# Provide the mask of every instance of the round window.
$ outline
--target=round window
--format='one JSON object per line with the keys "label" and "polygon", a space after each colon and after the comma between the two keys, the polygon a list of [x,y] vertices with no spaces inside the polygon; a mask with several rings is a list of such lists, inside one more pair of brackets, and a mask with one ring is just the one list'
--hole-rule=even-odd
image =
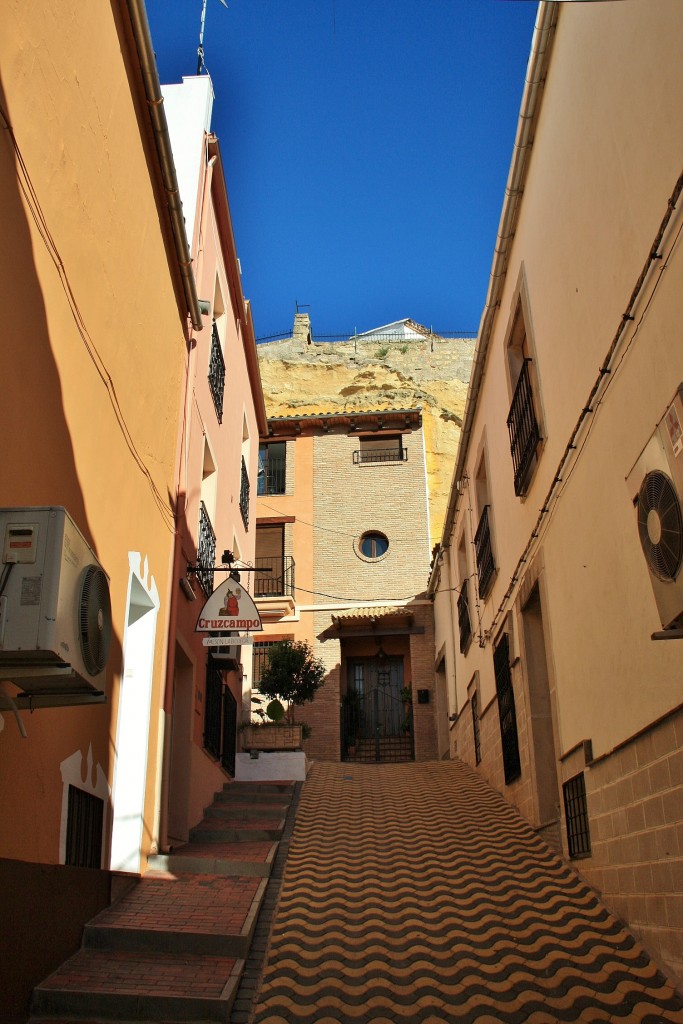
{"label": "round window", "polygon": [[369,559],[377,559],[384,555],[387,551],[389,546],[389,542],[386,536],[378,532],[367,532],[361,537],[359,546],[362,554]]}

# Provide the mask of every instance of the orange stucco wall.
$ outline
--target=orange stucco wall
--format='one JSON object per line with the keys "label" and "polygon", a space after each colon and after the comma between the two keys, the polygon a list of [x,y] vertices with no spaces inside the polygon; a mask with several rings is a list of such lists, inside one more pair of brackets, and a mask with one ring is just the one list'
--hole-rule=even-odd
{"label": "orange stucco wall", "polygon": [[[158,720],[165,657],[176,438],[185,330],[163,225],[163,205],[149,175],[155,158],[144,139],[140,109],[124,64],[128,43],[110,5],[83,5],[65,1],[27,5],[12,0],[4,8],[0,48],[0,100],[24,162],[22,171],[7,131],[0,132],[0,206],[4,212],[0,242],[0,295],[7,322],[0,347],[5,441],[0,452],[0,506],[65,505],[110,577],[114,633],[107,675],[107,703],[98,707],[42,710],[23,716],[29,739],[23,740],[8,714],[0,737],[0,799],[6,824],[0,834],[1,856],[50,862],[58,861],[62,802],[61,762],[77,750],[101,767],[111,785],[129,573],[129,552],[139,552],[160,596],[153,671],[151,724],[143,843],[153,842],[157,780]],[[26,197],[29,179],[34,193],[30,210]]]}

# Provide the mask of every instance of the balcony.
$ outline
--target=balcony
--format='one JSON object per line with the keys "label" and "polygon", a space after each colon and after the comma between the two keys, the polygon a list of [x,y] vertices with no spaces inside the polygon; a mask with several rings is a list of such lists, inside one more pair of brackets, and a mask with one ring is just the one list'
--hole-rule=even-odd
{"label": "balcony", "polygon": [[215,562],[216,546],[216,538],[205,504],[200,501],[199,535],[197,549],[197,563],[200,568],[197,569],[196,576],[207,598],[211,594],[214,588],[214,572],[202,571],[202,567],[213,570]]}
{"label": "balcony", "polygon": [[286,462],[285,458],[275,458],[271,456],[266,460],[263,472],[259,474],[257,492],[259,496],[276,495],[285,495],[286,469]]}
{"label": "balcony", "polygon": [[241,471],[241,481],[239,505],[242,518],[245,529],[248,529],[249,519],[249,506],[250,484],[245,460],[242,456]]}
{"label": "balcony", "polygon": [[484,598],[490,587],[495,571],[489,520],[489,505],[486,505],[483,510],[474,539],[478,577],[478,593],[480,598]]}
{"label": "balcony", "polygon": [[522,496],[526,493],[541,437],[534,408],[532,388],[529,367],[531,359],[524,359],[507,420],[514,473],[514,487],[516,496]]}
{"label": "balcony", "polygon": [[224,389],[225,385],[225,365],[220,341],[215,321],[212,327],[211,349],[208,379],[218,422],[222,423]]}
{"label": "balcony", "polygon": [[357,450],[353,452],[353,463],[357,465],[378,464],[401,462],[408,461],[408,448],[390,447],[392,448],[370,448]]}
{"label": "balcony", "polygon": [[[292,596],[294,591],[294,574],[295,564],[291,555],[281,557],[256,557],[254,562],[256,570],[254,582],[254,598]],[[259,570],[269,570],[260,574]]]}
{"label": "balcony", "polygon": [[468,582],[466,579],[462,585],[461,592],[458,598],[457,605],[460,646],[460,652],[465,653],[468,647],[472,637],[472,630],[469,610],[468,587]]}

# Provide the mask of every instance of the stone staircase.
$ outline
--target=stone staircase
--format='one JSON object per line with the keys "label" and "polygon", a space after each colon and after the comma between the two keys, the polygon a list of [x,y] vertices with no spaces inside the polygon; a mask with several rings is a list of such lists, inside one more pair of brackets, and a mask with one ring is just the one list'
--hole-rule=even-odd
{"label": "stone staircase", "polygon": [[66,1024],[73,1021],[228,1022],[240,984],[295,787],[293,783],[239,783],[227,783],[192,832],[188,843],[169,854],[149,858],[150,870],[133,887],[86,925],[81,949],[33,991],[30,1024]]}

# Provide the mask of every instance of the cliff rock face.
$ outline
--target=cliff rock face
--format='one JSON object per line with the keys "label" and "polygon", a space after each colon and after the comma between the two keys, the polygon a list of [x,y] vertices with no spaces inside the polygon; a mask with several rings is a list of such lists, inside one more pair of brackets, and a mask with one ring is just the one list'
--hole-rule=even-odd
{"label": "cliff rock face", "polygon": [[393,408],[422,408],[429,484],[431,544],[440,541],[449,488],[457,451],[475,342],[472,338],[445,338],[430,336],[399,339],[378,337],[328,343],[311,342],[307,331],[286,340],[262,343],[257,347],[268,416],[330,413],[354,410],[363,411]]}

